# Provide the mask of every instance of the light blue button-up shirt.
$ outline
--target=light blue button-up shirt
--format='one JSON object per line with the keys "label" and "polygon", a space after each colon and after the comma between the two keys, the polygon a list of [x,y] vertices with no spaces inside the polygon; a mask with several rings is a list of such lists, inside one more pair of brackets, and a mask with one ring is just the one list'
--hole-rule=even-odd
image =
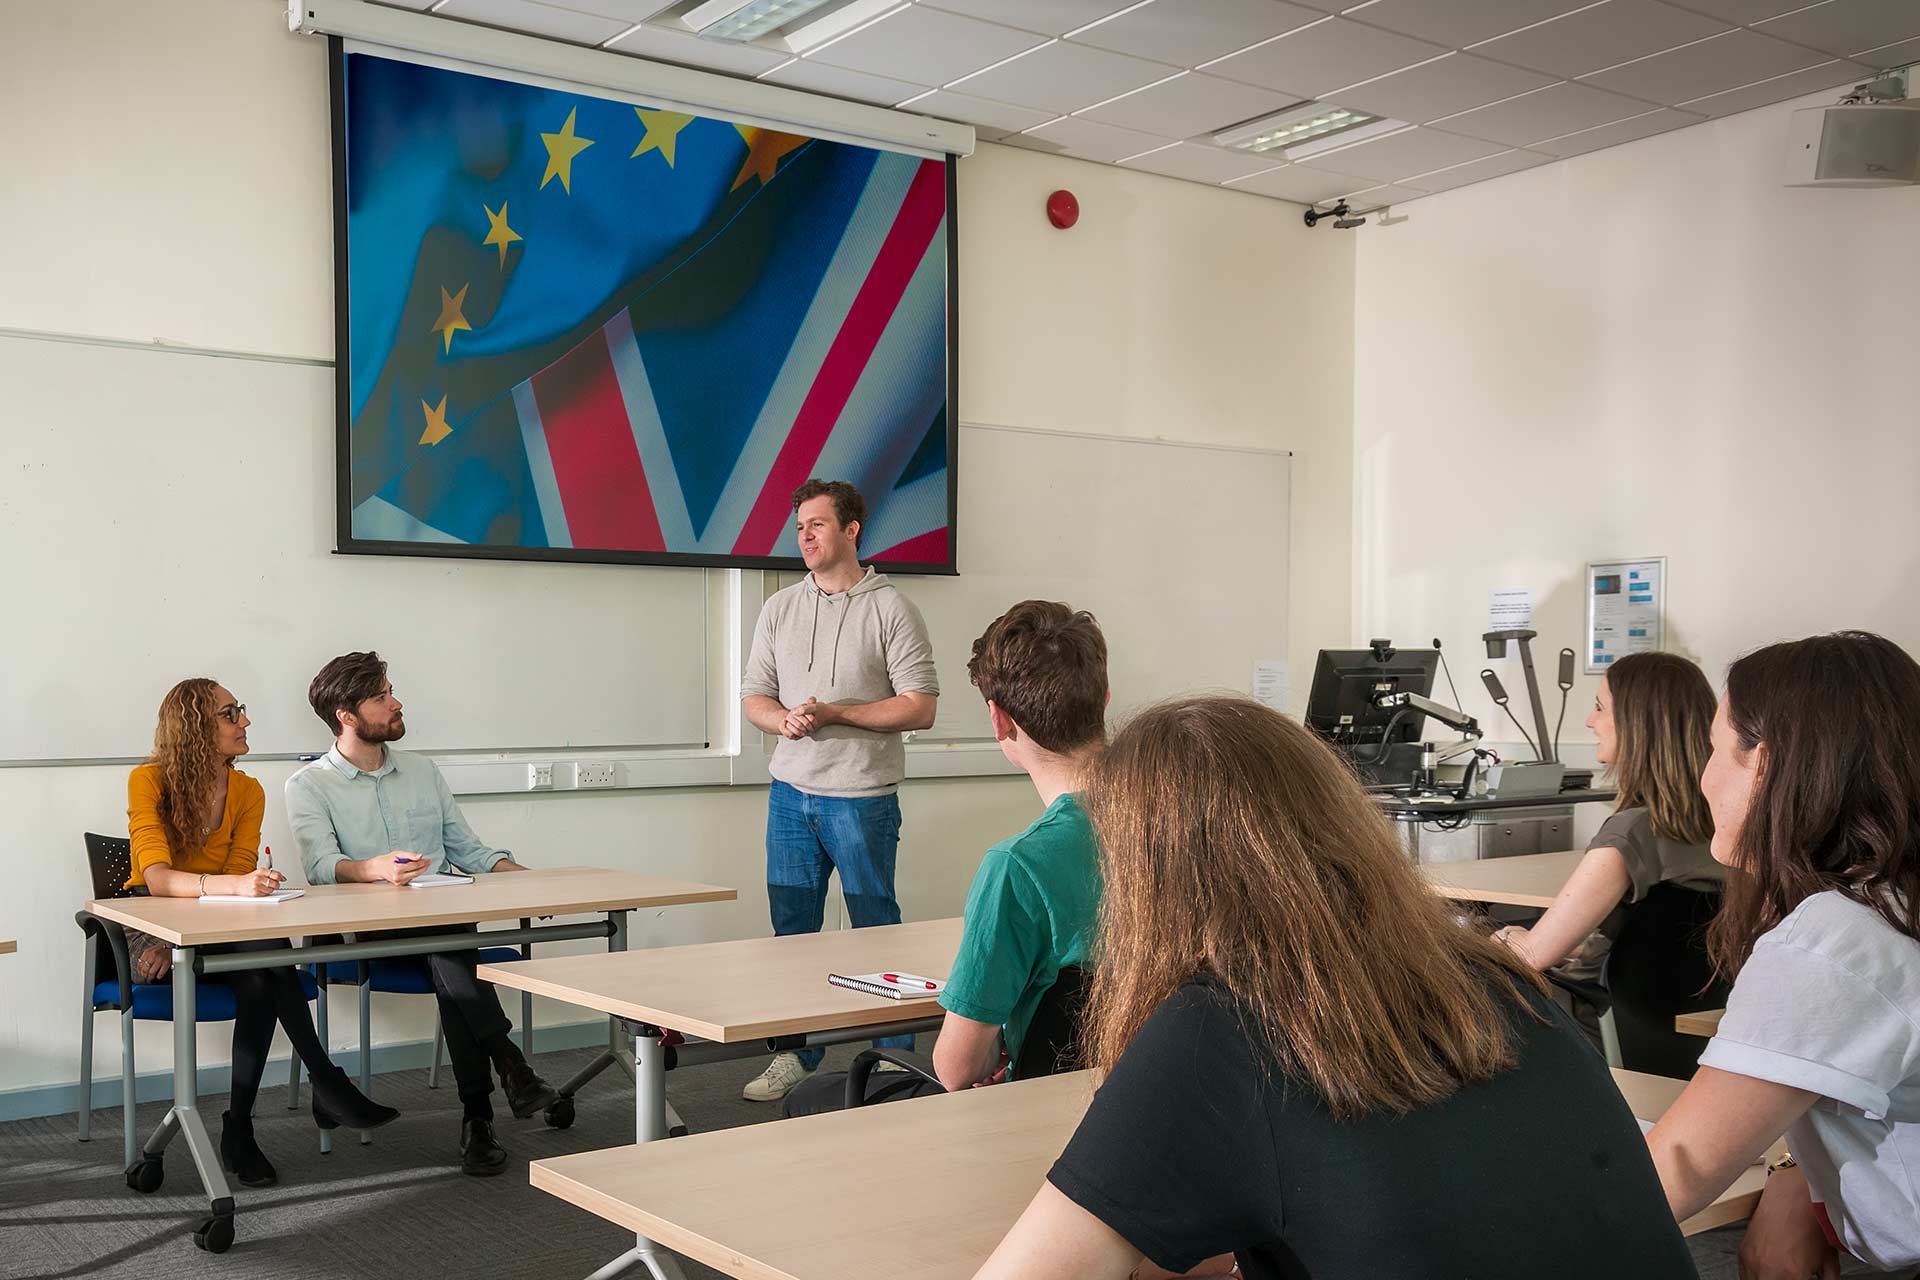
{"label": "light blue button-up shirt", "polygon": [[430,872],[444,872],[449,866],[469,874],[489,871],[510,854],[483,843],[466,824],[443,777],[429,757],[386,748],[383,767],[371,772],[360,770],[335,749],[291,775],[285,786],[288,815],[310,884],[335,884],[337,864],[346,859],[361,860],[401,851],[427,858]]}

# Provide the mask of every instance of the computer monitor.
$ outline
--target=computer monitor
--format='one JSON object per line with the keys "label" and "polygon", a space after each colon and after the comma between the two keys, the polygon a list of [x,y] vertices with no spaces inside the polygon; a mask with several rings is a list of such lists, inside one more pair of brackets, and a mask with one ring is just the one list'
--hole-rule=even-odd
{"label": "computer monitor", "polygon": [[1431,697],[1440,654],[1432,648],[1398,650],[1384,644],[1369,649],[1319,652],[1305,719],[1307,727],[1341,748],[1376,746],[1383,755],[1386,745],[1420,742],[1425,716],[1409,709],[1394,722],[1398,709],[1377,706],[1378,697],[1403,691]]}

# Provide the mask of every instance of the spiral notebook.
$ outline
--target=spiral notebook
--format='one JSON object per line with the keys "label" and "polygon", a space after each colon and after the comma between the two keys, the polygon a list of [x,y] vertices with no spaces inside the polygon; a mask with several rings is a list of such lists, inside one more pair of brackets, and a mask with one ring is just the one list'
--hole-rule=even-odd
{"label": "spiral notebook", "polygon": [[254,896],[211,894],[200,895],[198,900],[202,902],[215,902],[249,904],[275,904],[304,896],[305,889],[282,889],[264,895]]}
{"label": "spiral notebook", "polygon": [[831,984],[895,1000],[935,998],[944,990],[944,981],[906,973],[881,972],[855,975],[829,974],[828,979]]}

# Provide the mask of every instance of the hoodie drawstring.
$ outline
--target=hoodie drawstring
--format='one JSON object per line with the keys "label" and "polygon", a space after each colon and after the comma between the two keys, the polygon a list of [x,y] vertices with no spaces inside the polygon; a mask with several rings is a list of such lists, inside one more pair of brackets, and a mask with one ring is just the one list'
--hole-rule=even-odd
{"label": "hoodie drawstring", "polygon": [[809,659],[807,669],[810,673],[813,668],[817,637],[818,610],[821,593],[817,586],[814,589],[814,611],[812,627],[810,629],[810,636]]}
{"label": "hoodie drawstring", "polygon": [[837,657],[841,634],[844,628],[844,624],[851,611],[851,594],[844,603],[840,611],[839,623],[836,628],[836,633],[830,670],[829,689],[837,689]]}

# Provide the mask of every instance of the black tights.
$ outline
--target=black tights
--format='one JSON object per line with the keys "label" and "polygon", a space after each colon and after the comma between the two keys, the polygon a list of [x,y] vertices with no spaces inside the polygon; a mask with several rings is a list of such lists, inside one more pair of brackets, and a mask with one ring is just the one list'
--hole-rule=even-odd
{"label": "black tights", "polygon": [[[224,976],[223,981],[234,990],[238,1009],[233,1028],[230,1115],[243,1123],[250,1117],[265,1070],[276,1024],[285,1030],[293,1048],[311,1076],[330,1075],[337,1070],[315,1030],[305,993],[292,966],[235,971]],[[283,949],[285,944],[274,939],[205,947],[202,954]]]}

